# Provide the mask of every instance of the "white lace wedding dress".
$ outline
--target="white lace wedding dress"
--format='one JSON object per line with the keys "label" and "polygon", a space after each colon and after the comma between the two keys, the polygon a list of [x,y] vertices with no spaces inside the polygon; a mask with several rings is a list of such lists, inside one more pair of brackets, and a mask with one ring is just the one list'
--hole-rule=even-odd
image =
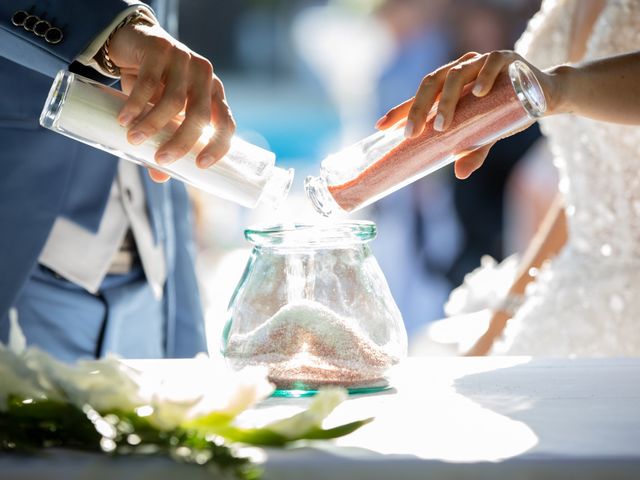
{"label": "white lace wedding dress", "polygon": [[[560,176],[559,191],[564,196],[569,230],[568,242],[560,254],[540,271],[535,283],[528,288],[525,302],[507,327],[503,341],[496,344],[494,353],[558,356],[619,356],[640,355],[640,127],[611,124],[569,115],[559,115],[540,120],[541,128],[549,141]],[[576,6],[583,0],[544,0],[540,11],[532,20],[516,47],[519,53],[541,69],[567,62],[571,22]],[[583,60],[588,60],[640,49],[640,0],[608,0],[592,30]]]}

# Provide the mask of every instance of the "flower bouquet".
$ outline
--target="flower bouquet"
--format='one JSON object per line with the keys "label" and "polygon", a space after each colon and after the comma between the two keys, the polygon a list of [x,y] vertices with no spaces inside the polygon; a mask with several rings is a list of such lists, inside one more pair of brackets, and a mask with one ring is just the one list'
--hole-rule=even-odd
{"label": "flower bouquet", "polygon": [[[271,394],[274,387],[268,382],[265,370],[251,369],[237,373],[219,372],[214,375],[198,377],[197,382],[186,382],[138,370],[114,357],[89,361],[81,361],[74,365],[61,363],[37,348],[28,348],[13,316],[9,345],[0,344],[0,451],[29,451],[51,447],[79,449],[117,455],[152,454],[170,456],[178,461],[198,464],[224,475],[242,479],[260,478],[260,467],[255,461],[256,446],[283,447],[298,441],[336,438],[354,431],[373,419],[364,419],[326,429],[322,427],[322,422],[346,396],[346,391],[335,388],[321,390],[307,409],[295,415],[257,427],[240,426],[236,420],[239,415]],[[210,359],[197,357],[195,361],[206,369]]]}

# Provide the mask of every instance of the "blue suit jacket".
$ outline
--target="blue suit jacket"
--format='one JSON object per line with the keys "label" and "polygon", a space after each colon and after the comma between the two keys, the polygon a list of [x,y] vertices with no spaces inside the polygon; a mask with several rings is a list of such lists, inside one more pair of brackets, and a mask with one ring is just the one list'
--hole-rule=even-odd
{"label": "blue suit jacket", "polygon": [[[1,0],[0,5],[0,318],[6,315],[34,267],[56,218],[61,215],[94,232],[98,229],[116,171],[118,158],[44,129],[38,125],[38,118],[54,76],[59,69],[68,69],[103,82],[114,82],[73,61],[105,27],[123,10],[139,2],[119,0]],[[179,182],[171,181],[165,184],[155,184],[144,174],[149,213],[157,241],[163,242],[167,258],[168,276],[163,297],[167,320],[166,351],[169,357],[191,356],[206,349],[203,320],[194,271],[189,202],[184,186]],[[50,44],[40,37],[12,24],[12,17],[17,10],[25,10],[61,29],[64,36],[60,44]],[[163,4],[153,5],[158,13],[163,11]]]}

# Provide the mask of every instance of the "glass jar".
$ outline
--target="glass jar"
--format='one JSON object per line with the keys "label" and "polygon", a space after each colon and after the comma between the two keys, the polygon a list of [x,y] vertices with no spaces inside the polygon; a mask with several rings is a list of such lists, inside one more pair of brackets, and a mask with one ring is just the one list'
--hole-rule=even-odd
{"label": "glass jar", "polygon": [[[286,170],[275,166],[275,157],[273,153],[246,142],[237,137],[232,137],[230,151],[211,167],[204,169],[197,167],[195,160],[197,155],[206,145],[213,134],[213,128],[205,128],[200,139],[186,156],[168,165],[158,165],[154,159],[157,149],[175,133],[184,118],[180,115],[153,136],[140,145],[133,145],[127,141],[127,128],[120,125],[117,117],[128,97],[123,92],[66,71],[60,71],[54,81],[40,117],[40,124],[46,128],[135,163],[162,171],[175,178],[214,195],[251,208],[262,202],[276,206],[287,196],[293,177],[293,169]],[[150,103],[147,109],[153,108]]]}
{"label": "glass jar", "polygon": [[388,371],[407,354],[407,337],[400,311],[395,303],[383,274],[369,247],[376,234],[375,224],[367,221],[326,225],[298,225],[248,229],[244,235],[253,245],[253,251],[230,303],[228,320],[223,333],[222,351],[231,367],[238,369],[248,366],[267,366],[270,380],[277,386],[276,396],[297,396],[314,393],[320,386],[333,385],[345,387],[352,393],[377,391],[389,387]]}
{"label": "glass jar", "polygon": [[497,79],[491,91],[485,97],[476,97],[470,93],[470,86],[466,87],[457,105],[452,124],[443,132],[436,131],[433,127],[437,104],[429,113],[424,131],[418,138],[405,139],[404,134],[405,119],[390,129],[378,132],[339,152],[328,157],[322,162],[320,176],[307,178],[305,184],[306,194],[317,211],[327,216],[337,212],[354,212],[451,163],[464,154],[524,129],[545,113],[546,105],[544,94],[538,81],[529,67],[523,62],[515,61]]}

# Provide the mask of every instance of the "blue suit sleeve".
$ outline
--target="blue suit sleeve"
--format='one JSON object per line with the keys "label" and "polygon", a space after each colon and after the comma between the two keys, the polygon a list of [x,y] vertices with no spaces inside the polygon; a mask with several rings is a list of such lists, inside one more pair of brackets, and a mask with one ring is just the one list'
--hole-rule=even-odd
{"label": "blue suit sleeve", "polygon": [[[74,62],[75,58],[87,48],[93,39],[105,29],[119,13],[132,6],[143,4],[134,0],[102,0],[98,1],[80,0],[1,0],[0,5],[0,56],[26,67],[52,77],[61,69],[69,69],[101,81],[107,79],[93,69]],[[24,11],[48,22],[62,31],[62,39],[59,43],[53,44],[25,28],[13,24],[12,19],[18,11]]]}

